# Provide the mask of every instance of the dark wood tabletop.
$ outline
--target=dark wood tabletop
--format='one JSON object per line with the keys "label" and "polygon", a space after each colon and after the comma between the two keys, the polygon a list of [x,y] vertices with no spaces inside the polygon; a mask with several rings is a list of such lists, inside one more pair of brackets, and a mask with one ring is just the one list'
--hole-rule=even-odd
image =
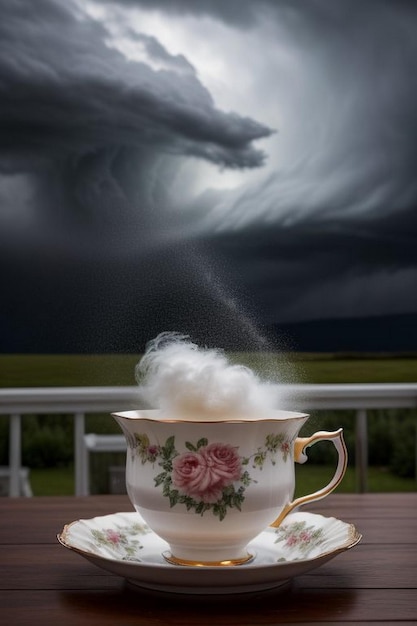
{"label": "dark wood tabletop", "polygon": [[361,543],[318,568],[294,579],[288,587],[254,593],[218,596],[192,596],[129,588],[123,579],[95,566],[76,553],[66,549],[57,542],[56,536],[68,522],[79,519],[132,510],[127,496],[109,496],[0,499],[0,623],[11,626],[30,625],[76,626],[181,625],[252,625],[293,623],[304,624],[386,624],[417,623],[417,493],[403,494],[334,494],[304,509],[353,523],[363,536]]}

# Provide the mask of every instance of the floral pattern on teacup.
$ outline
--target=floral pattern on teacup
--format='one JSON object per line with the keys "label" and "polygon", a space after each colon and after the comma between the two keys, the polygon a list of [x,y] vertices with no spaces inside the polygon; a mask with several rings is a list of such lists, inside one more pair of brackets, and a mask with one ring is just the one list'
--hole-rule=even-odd
{"label": "floral pattern on teacup", "polygon": [[138,551],[144,547],[137,537],[149,532],[148,527],[138,524],[133,524],[129,526],[117,526],[113,528],[95,529],[91,529],[92,536],[97,547],[104,547],[110,550],[113,554],[113,556],[120,557],[124,560],[130,560],[139,561],[140,559],[136,556]]}
{"label": "floral pattern on teacup", "polygon": [[186,495],[206,503],[214,503],[220,501],[224,489],[240,479],[242,475],[242,462],[235,447],[229,444],[213,443],[202,447],[196,451],[185,452],[175,457],[172,462],[172,486]]}
{"label": "floral pattern on teacup", "polygon": [[307,521],[299,521],[291,523],[285,524],[278,527],[275,532],[277,536],[274,543],[278,543],[282,542],[284,546],[300,553],[300,558],[304,558],[315,548],[323,543],[325,538],[323,528],[319,528],[312,525],[307,525]]}
{"label": "floral pattern on teacup", "polygon": [[202,437],[195,443],[185,441],[185,451],[179,452],[175,446],[175,436],[169,436],[163,445],[151,443],[147,434],[136,434],[135,445],[131,453],[138,455],[142,463],[158,464],[163,470],[154,477],[155,487],[161,486],[163,495],[168,498],[171,507],[181,504],[189,511],[202,515],[209,510],[222,521],[230,508],[240,510],[245,499],[245,490],[252,483],[258,482],[250,475],[250,468],[262,470],[267,459],[275,466],[278,453],[286,462],[290,453],[292,441],[286,439],[283,434],[274,435],[270,434],[266,436],[264,446],[259,447],[249,458],[239,455],[238,448],[229,444],[218,442],[209,443],[208,438]]}

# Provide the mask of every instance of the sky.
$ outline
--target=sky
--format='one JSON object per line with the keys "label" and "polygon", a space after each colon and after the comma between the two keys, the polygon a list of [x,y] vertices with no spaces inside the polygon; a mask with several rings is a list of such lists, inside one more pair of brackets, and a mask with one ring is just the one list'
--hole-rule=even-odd
{"label": "sky", "polygon": [[267,345],[271,326],[304,321],[417,312],[417,175],[417,5],[401,0],[177,0],[0,0],[0,276],[2,291],[0,311],[0,352],[66,352],[141,351],[146,341],[163,331],[186,332],[198,341],[219,347]]}

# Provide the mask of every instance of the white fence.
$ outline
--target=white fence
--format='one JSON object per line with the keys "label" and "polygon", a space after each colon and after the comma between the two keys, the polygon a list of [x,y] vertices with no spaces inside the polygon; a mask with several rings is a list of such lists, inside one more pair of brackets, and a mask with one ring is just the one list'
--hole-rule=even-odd
{"label": "white fence", "polygon": [[[20,495],[21,448],[21,422],[25,415],[42,414],[72,414],[74,418],[75,495],[87,495],[86,478],[89,471],[86,452],[85,429],[85,415],[91,413],[110,412],[139,408],[138,392],[136,387],[70,387],[68,388],[32,388],[0,389],[0,415],[10,419],[9,451],[9,494],[13,497]],[[286,385],[281,387],[282,409],[310,412],[321,409],[353,409],[357,412],[355,426],[357,490],[363,492],[367,490],[368,445],[367,428],[367,410],[372,409],[399,408],[417,408],[417,384],[391,384],[336,384]]]}

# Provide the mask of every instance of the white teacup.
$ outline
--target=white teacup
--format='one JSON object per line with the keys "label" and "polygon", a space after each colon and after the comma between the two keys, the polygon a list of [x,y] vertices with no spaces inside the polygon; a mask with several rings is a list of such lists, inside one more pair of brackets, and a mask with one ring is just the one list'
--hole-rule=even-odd
{"label": "white teacup", "polygon": [[[247,544],[269,525],[278,526],[290,511],[302,504],[323,498],[336,488],[343,478],[347,464],[347,453],[341,429],[334,432],[321,431],[305,438],[296,437],[309,415],[286,411],[275,411],[266,418],[248,420],[196,421],[163,418],[157,410],[117,412],[112,414],[122,428],[128,444],[126,471],[127,492],[132,503],[152,530],[169,544],[170,552],[164,555],[170,562],[182,565],[234,565],[243,563],[254,557],[247,550]],[[293,500],[295,481],[294,461],[304,463],[307,459],[304,453],[305,448],[321,440],[331,440],[338,453],[338,464],[332,480],[320,490]]]}

